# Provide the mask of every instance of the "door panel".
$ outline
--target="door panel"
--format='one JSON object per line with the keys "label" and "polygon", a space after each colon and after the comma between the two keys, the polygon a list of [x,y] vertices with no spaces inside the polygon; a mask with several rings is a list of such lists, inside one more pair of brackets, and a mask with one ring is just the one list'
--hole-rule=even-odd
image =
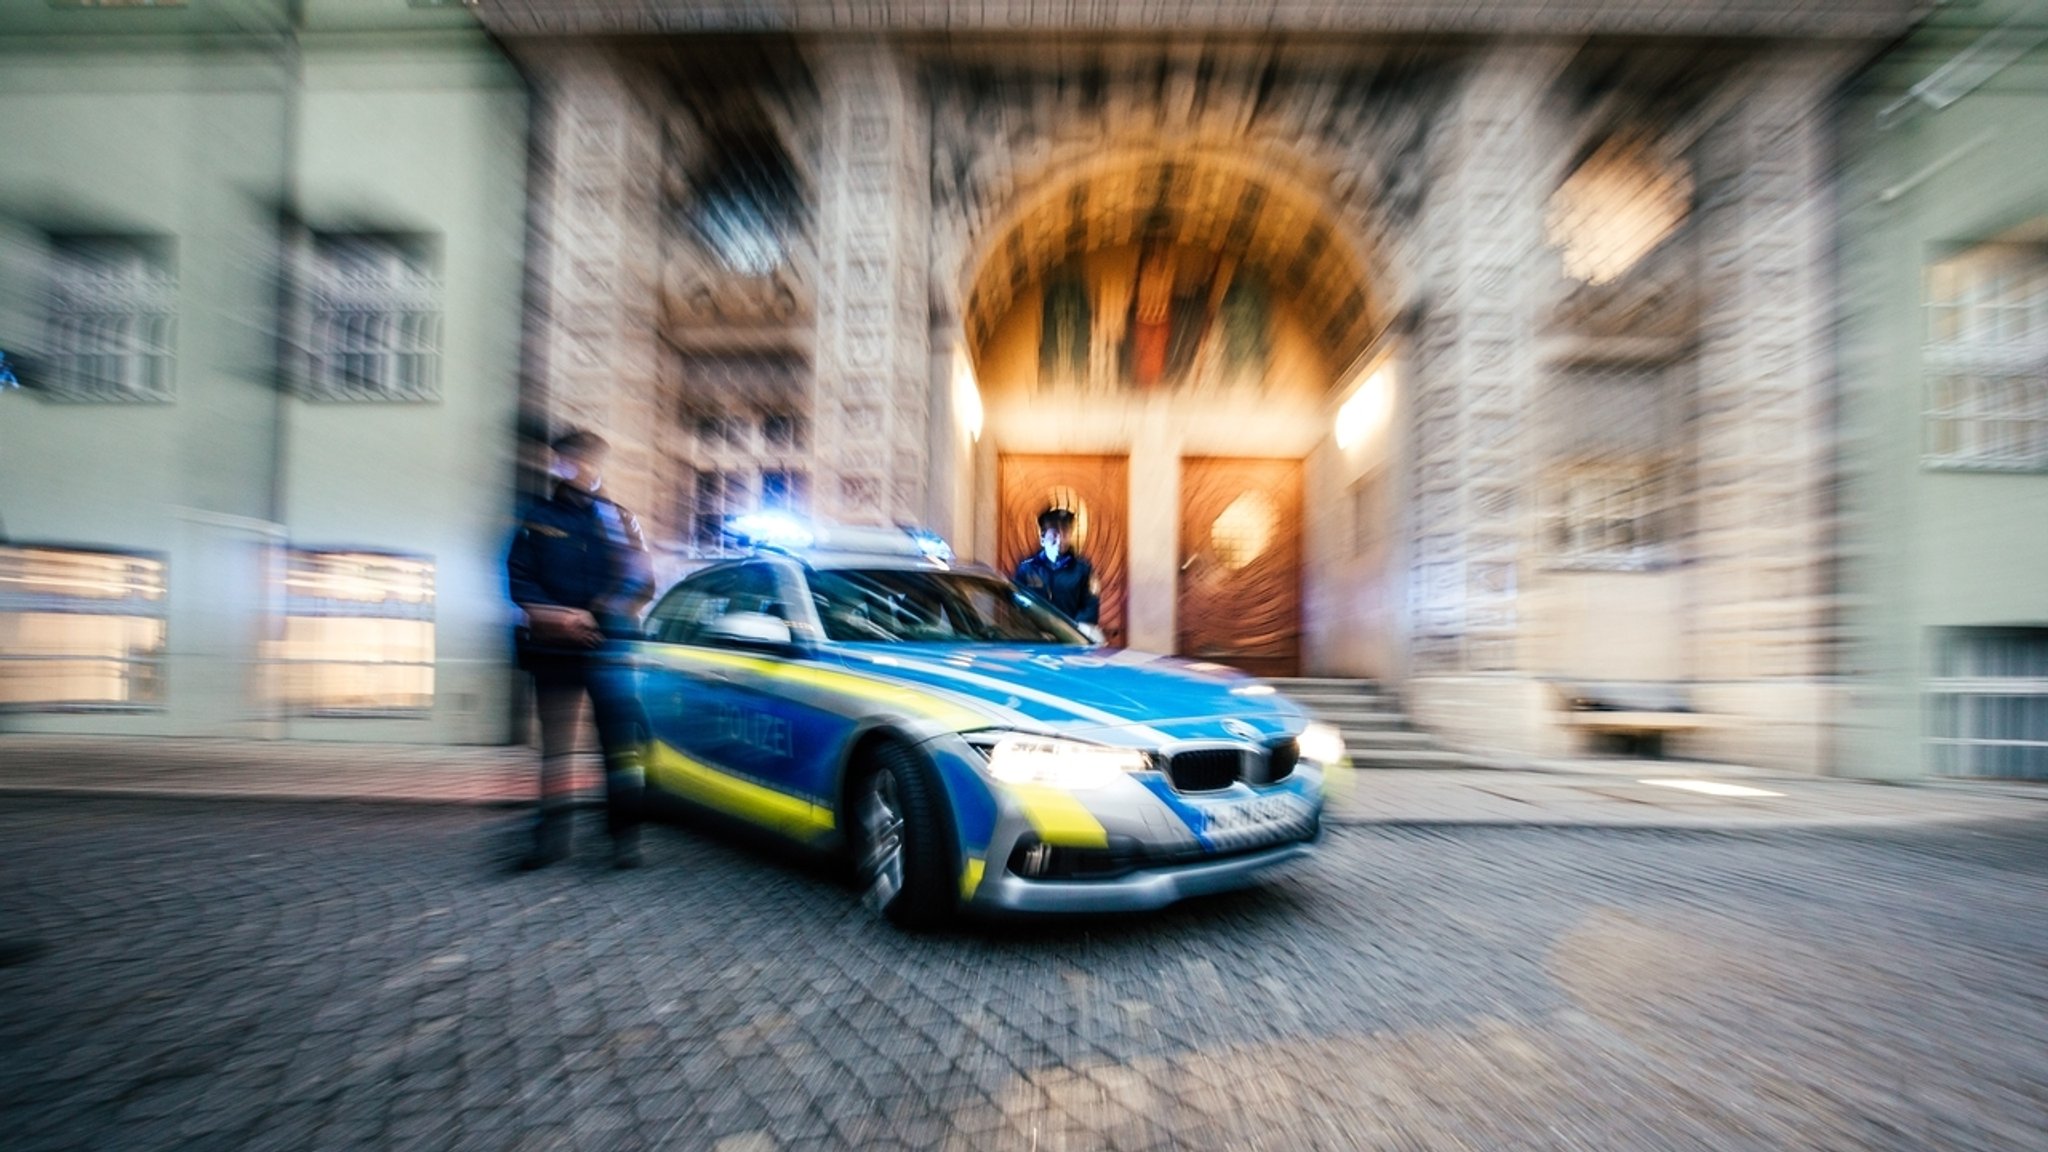
{"label": "door panel", "polygon": [[680,759],[657,753],[649,768],[650,782],[664,790],[802,840],[813,841],[833,830],[833,765],[853,722],[782,673],[793,661],[720,642],[707,631],[728,612],[785,617],[796,589],[765,566],[750,565],[687,582],[655,609],[657,640],[646,647],[643,696],[655,736],[682,754]]}
{"label": "door panel", "polygon": [[1182,460],[1177,649],[1180,655],[1224,663],[1259,676],[1290,676],[1299,674],[1303,478],[1300,460],[1189,457]]}
{"label": "door panel", "polygon": [[1077,512],[1077,553],[1092,563],[1100,595],[1100,624],[1110,645],[1120,647],[1125,644],[1128,518],[1128,458],[1123,456],[1037,455],[1001,455],[999,463],[998,565],[1006,576],[1013,574],[1019,561],[1038,549],[1037,516],[1051,506],[1067,507]]}

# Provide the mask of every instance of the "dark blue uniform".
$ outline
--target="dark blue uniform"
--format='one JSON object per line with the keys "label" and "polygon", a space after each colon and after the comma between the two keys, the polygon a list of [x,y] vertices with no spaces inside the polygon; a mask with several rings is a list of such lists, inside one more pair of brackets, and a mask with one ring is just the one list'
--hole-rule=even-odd
{"label": "dark blue uniform", "polygon": [[1063,553],[1057,562],[1049,560],[1042,551],[1032,553],[1019,563],[1013,583],[1045,600],[1078,624],[1099,625],[1099,597],[1094,585],[1092,567],[1089,562],[1070,552]]}
{"label": "dark blue uniform", "polygon": [[562,484],[550,499],[527,508],[507,559],[510,597],[523,608],[555,607],[587,611],[595,618],[606,642],[594,648],[576,645],[569,637],[540,628],[521,628],[518,637],[519,664],[533,674],[542,728],[541,805],[536,827],[536,861],[545,862],[566,852],[574,736],[582,698],[588,695],[606,762],[607,823],[616,847],[631,851],[639,823],[642,776],[639,715],[630,671],[616,650],[616,642],[638,636],[638,609],[654,591],[652,567],[635,518],[616,503]]}

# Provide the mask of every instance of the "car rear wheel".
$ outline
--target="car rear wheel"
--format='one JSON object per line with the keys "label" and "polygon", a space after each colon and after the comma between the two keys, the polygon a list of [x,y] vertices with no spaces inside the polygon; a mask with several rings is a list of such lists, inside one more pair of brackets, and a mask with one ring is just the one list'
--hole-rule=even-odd
{"label": "car rear wheel", "polygon": [[898,744],[886,743],[874,748],[869,767],[857,790],[854,808],[856,823],[855,859],[865,904],[903,928],[925,928],[941,922],[953,908],[944,830],[936,787],[916,754]]}

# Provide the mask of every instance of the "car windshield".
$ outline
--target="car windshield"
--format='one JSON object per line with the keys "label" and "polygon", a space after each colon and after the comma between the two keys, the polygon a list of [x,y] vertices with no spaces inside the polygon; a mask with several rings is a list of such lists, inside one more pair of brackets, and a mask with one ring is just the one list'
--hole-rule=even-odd
{"label": "car windshield", "polygon": [[1086,640],[1061,613],[999,579],[950,571],[832,569],[810,574],[811,594],[828,639],[841,642],[878,642],[1086,644]]}

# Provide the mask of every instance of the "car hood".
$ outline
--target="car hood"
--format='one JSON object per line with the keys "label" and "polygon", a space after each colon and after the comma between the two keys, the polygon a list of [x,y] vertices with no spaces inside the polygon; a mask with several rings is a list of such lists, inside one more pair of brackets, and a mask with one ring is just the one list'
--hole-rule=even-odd
{"label": "car hood", "polygon": [[839,659],[865,675],[896,680],[975,700],[1010,716],[1021,715],[1046,728],[1078,736],[1145,744],[1189,740],[1275,738],[1298,732],[1307,719],[1299,707],[1243,674],[1222,666],[1133,651],[1062,646],[969,644],[953,645],[849,644],[834,646]]}

